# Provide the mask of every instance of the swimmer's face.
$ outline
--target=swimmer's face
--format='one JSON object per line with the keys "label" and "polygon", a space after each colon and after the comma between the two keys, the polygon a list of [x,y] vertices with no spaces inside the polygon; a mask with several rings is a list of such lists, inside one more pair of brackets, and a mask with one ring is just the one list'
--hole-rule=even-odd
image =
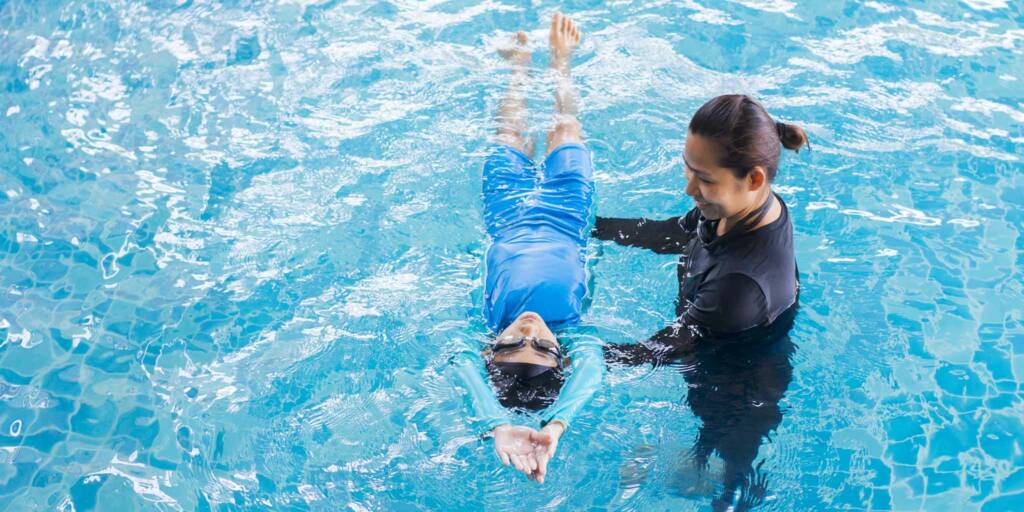
{"label": "swimmer's face", "polygon": [[697,206],[706,219],[714,220],[733,216],[751,207],[756,202],[763,187],[768,186],[763,169],[757,167],[744,178],[737,178],[733,171],[720,165],[722,150],[719,143],[714,140],[690,132],[687,136],[684,156],[685,174],[687,180],[685,193],[694,199]]}
{"label": "swimmer's face", "polygon": [[[557,344],[558,340],[548,326],[538,314],[531,312],[524,312],[498,335],[498,337],[520,337],[525,336],[552,340]],[[522,347],[514,350],[504,350],[494,355],[493,362],[530,363],[553,367],[557,367],[557,360],[549,355],[541,353],[535,350],[529,342]]]}

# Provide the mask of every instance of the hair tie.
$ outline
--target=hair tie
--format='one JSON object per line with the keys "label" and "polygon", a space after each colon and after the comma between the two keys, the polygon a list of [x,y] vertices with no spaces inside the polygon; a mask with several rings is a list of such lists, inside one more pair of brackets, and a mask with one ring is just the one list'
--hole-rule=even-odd
{"label": "hair tie", "polygon": [[775,127],[780,140],[784,140],[786,131],[786,124],[781,122],[775,122]]}

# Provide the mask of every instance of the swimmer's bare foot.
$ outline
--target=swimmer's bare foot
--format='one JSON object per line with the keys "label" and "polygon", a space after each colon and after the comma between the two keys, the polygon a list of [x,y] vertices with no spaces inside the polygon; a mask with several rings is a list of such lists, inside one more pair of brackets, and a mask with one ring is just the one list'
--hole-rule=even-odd
{"label": "swimmer's bare foot", "polygon": [[508,48],[499,49],[499,54],[516,67],[527,67],[532,58],[532,54],[527,45],[527,34],[523,31],[519,31],[515,34],[514,45]]}
{"label": "swimmer's bare foot", "polygon": [[581,35],[577,27],[573,21],[561,13],[555,13],[552,19],[549,41],[551,52],[551,67],[564,71],[568,71],[569,62],[573,51],[578,45],[581,39]]}

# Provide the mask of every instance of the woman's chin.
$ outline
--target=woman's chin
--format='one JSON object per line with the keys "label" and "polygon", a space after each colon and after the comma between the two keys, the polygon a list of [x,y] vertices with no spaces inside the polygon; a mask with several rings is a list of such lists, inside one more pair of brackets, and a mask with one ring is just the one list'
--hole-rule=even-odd
{"label": "woman's chin", "polygon": [[708,207],[704,208],[698,207],[698,208],[702,215],[706,220],[717,220],[721,217],[719,213],[716,209]]}

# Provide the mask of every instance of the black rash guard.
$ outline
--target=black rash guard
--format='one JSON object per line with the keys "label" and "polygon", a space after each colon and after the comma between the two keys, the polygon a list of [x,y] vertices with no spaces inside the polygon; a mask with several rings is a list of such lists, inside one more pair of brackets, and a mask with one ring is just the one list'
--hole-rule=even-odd
{"label": "black rash guard", "polygon": [[[793,247],[793,231],[787,207],[781,198],[774,193],[763,205],[723,236],[716,236],[718,220],[708,221],[696,207],[683,216],[660,221],[644,219],[597,218],[593,234],[598,239],[611,240],[624,245],[645,248],[661,254],[681,254],[678,270],[679,292],[676,308],[677,324],[657,333],[651,341],[694,337],[694,326],[708,335],[728,335],[771,324],[778,316],[796,303],[799,285]],[[778,218],[765,226],[751,230],[770,208],[772,199],[777,200],[782,208]]]}
{"label": "black rash guard", "polygon": [[[696,208],[686,215],[665,220],[597,218],[594,234],[597,238],[652,250],[659,254],[681,254],[678,270],[679,294],[676,310],[677,320],[640,343],[605,345],[605,358],[608,363],[628,366],[678,363],[687,384],[685,400],[702,423],[690,457],[704,465],[711,453],[717,451],[725,463],[721,494],[712,501],[712,508],[719,509],[733,503],[737,490],[742,490],[740,504],[748,497],[745,487],[757,474],[753,468],[761,444],[783,420],[783,410],[779,404],[792,378],[794,345],[789,336],[798,308],[798,274],[793,252],[792,227],[787,207],[779,196],[774,196],[725,235],[716,237],[717,222],[704,219]],[[779,218],[757,230],[750,230],[768,210],[775,199],[782,206]]]}

